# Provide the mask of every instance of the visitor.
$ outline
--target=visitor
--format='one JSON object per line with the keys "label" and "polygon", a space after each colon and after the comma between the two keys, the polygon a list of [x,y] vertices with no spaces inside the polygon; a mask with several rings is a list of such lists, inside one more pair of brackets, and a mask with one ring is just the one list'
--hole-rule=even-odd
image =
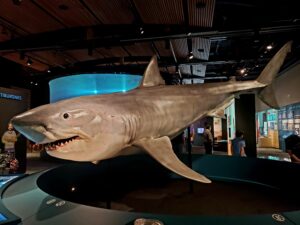
{"label": "visitor", "polygon": [[244,134],[242,131],[236,131],[236,136],[232,141],[232,155],[237,156],[245,157],[246,156],[245,151],[246,143],[245,145]]}
{"label": "visitor", "polygon": [[300,163],[300,138],[297,134],[293,134],[285,138],[286,152],[290,155],[291,161],[292,162],[296,163]]}
{"label": "visitor", "polygon": [[13,127],[11,123],[9,123],[8,126],[8,130],[3,134],[2,138],[2,142],[4,145],[4,152],[8,154],[12,158],[14,158],[15,154],[15,144],[17,140],[17,135],[15,131],[14,132]]}
{"label": "visitor", "polygon": [[211,131],[211,127],[210,125],[206,125],[206,127],[203,135],[204,141],[203,139],[205,149],[205,153],[208,154],[212,154],[213,146],[213,137]]}

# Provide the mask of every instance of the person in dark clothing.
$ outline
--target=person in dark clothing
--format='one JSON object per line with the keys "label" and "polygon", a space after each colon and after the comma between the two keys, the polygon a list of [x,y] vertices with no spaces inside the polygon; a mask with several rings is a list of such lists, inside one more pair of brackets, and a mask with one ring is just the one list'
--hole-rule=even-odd
{"label": "person in dark clothing", "polygon": [[205,150],[206,155],[207,154],[212,154],[213,146],[213,137],[211,131],[211,127],[210,125],[206,125],[206,129],[205,129],[203,137],[204,139],[203,138]]}
{"label": "person in dark clothing", "polygon": [[236,132],[236,136],[232,141],[232,155],[245,157],[246,156],[245,151],[246,143],[245,145],[244,134],[242,131],[238,131]]}
{"label": "person in dark clothing", "polygon": [[299,163],[300,163],[300,137],[298,135],[294,134],[292,134],[285,139],[286,151],[290,156],[292,162]]}

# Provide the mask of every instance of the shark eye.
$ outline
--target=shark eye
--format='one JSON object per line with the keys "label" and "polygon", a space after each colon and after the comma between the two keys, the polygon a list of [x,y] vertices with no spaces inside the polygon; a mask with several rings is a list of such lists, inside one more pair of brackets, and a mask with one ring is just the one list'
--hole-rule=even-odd
{"label": "shark eye", "polygon": [[70,116],[70,114],[68,113],[64,113],[63,116],[64,119],[68,119]]}

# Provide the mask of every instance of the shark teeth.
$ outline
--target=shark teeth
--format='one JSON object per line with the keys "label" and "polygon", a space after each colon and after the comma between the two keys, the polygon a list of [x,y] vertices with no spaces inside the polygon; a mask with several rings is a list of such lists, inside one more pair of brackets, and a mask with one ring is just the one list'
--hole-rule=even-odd
{"label": "shark teeth", "polygon": [[65,139],[58,140],[54,142],[46,144],[44,144],[45,150],[49,151],[53,151],[57,150],[57,149],[65,146],[66,145],[67,145],[73,141],[76,140],[80,139],[80,137],[78,136],[74,136],[76,137],[73,137]]}

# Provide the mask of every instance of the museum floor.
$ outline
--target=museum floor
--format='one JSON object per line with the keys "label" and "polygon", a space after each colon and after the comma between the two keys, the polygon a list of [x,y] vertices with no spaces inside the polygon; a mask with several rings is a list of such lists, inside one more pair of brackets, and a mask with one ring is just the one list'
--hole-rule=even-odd
{"label": "museum floor", "polygon": [[[27,168],[26,173],[29,174],[40,171],[44,170],[58,166],[63,163],[59,162],[53,161],[40,158],[40,153],[38,152],[29,152],[31,153],[27,153]],[[279,149],[269,148],[258,148],[258,157],[261,158],[277,159],[280,160],[289,161],[289,159],[288,154]],[[198,148],[193,148],[192,154],[204,154],[204,149],[200,147]],[[226,153],[224,152],[214,151],[213,154],[218,155],[225,155]]]}

